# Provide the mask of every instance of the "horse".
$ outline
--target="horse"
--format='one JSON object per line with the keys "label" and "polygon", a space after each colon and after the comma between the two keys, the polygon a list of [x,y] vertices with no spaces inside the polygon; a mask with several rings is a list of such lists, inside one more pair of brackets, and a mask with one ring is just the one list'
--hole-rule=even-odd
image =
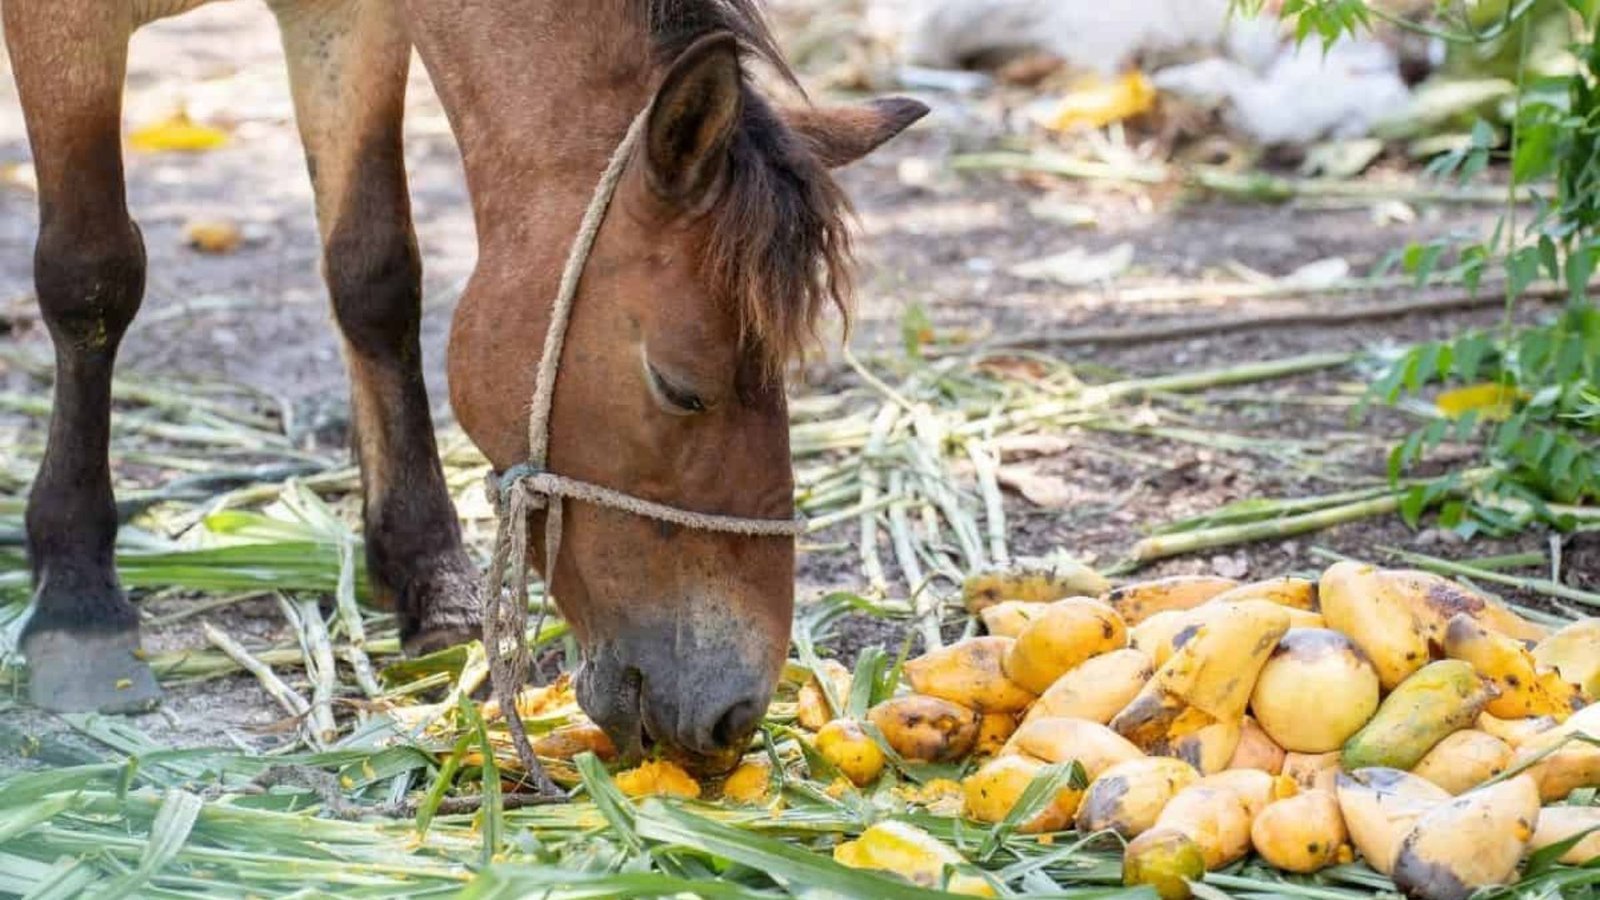
{"label": "horse", "polygon": [[[294,105],[314,192],[326,283],[351,382],[354,454],[360,462],[366,559],[375,602],[396,612],[404,650],[416,655],[480,635],[484,598],[444,484],[420,364],[420,269],[401,149],[404,94],[413,49],[430,73],[462,153],[480,254],[456,308],[448,343],[448,388],[456,419],[498,472],[516,467],[530,454],[529,403],[562,274],[600,178],[620,144],[636,131],[581,266],[548,419],[547,469],[652,505],[750,521],[793,517],[784,373],[818,340],[817,320],[832,307],[848,315],[851,259],[848,200],[831,173],[889,141],[928,112],[920,102],[895,97],[841,106],[771,100],[751,72],[757,63],[799,87],[754,0],[267,0],[280,26]],[[206,0],[5,0],[4,26],[37,174],[40,223],[34,259],[37,300],[57,353],[48,444],[27,505],[26,531],[35,597],[22,637],[32,703],[51,710],[139,711],[159,702],[160,689],[140,653],[139,615],[118,583],[113,548],[117,522],[108,462],[111,385],[118,345],[140,306],[146,272],[142,237],[127,208],[119,129],[128,40],[139,25],[202,5]],[[760,721],[788,650],[795,562],[793,537],[701,529],[611,505],[554,497],[546,510],[525,510],[526,562],[544,575],[583,652],[576,679],[579,702],[627,756],[654,745],[707,769],[729,767]],[[558,512],[565,523],[555,559],[540,538]]]}

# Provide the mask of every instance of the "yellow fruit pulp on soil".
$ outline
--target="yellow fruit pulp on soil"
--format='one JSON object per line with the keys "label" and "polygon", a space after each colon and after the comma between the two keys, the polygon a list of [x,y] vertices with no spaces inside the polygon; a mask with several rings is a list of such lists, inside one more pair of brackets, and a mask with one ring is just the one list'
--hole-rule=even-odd
{"label": "yellow fruit pulp on soil", "polygon": [[159,152],[168,151],[197,152],[214,150],[229,142],[227,133],[215,128],[193,122],[185,112],[180,111],[168,118],[139,128],[129,134],[128,143],[133,149],[144,152]]}
{"label": "yellow fruit pulp on soil", "polygon": [[701,785],[675,762],[659,760],[646,763],[634,769],[621,772],[613,777],[619,790],[629,797],[674,797],[688,799],[699,798],[701,791]]}
{"label": "yellow fruit pulp on soil", "polygon": [[1063,97],[1047,125],[1054,130],[1063,131],[1081,127],[1098,128],[1145,113],[1153,107],[1157,96],[1156,89],[1142,72],[1135,70],[1109,81],[1098,78],[1085,82]]}
{"label": "yellow fruit pulp on soil", "polygon": [[723,790],[724,799],[738,804],[751,805],[761,803],[767,796],[771,780],[772,771],[770,763],[766,759],[753,758],[740,764],[724,783]]}
{"label": "yellow fruit pulp on soil", "polygon": [[952,873],[946,885],[945,876],[947,867],[965,863],[961,855],[926,832],[912,825],[897,821],[887,821],[875,824],[864,831],[858,839],[839,844],[833,851],[834,860],[847,867],[892,872],[921,887],[935,889],[945,886],[950,892],[972,896],[996,896],[993,888],[982,878]]}

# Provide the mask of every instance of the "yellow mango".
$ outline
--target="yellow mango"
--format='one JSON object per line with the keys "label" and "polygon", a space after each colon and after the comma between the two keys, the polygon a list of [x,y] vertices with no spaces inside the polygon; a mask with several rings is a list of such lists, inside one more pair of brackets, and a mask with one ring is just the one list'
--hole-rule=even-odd
{"label": "yellow mango", "polygon": [[1314,790],[1275,801],[1268,805],[1252,822],[1251,841],[1258,854],[1276,869],[1305,874],[1313,873],[1350,857],[1348,835],[1337,799],[1331,791]]}
{"label": "yellow mango", "polygon": [[826,724],[817,734],[815,743],[817,752],[859,788],[876,780],[885,766],[886,758],[881,747],[856,721],[849,719],[836,719]]}
{"label": "yellow mango", "polygon": [[1039,614],[1047,607],[1048,603],[1016,600],[1006,600],[983,609],[979,614],[986,631],[992,636],[1015,638]]}
{"label": "yellow mango", "polygon": [[1413,769],[1413,773],[1438,785],[1452,794],[1462,794],[1506,770],[1513,757],[1513,749],[1502,740],[1484,732],[1473,729],[1466,729],[1447,736],[1432,748]]}
{"label": "yellow mango", "polygon": [[1285,753],[1281,774],[1294,780],[1302,791],[1317,790],[1335,790],[1335,778],[1340,771],[1340,751],[1332,751],[1327,753],[1313,754],[1305,754],[1292,752]]}
{"label": "yellow mango", "polygon": [[1208,576],[1175,576],[1125,586],[1112,590],[1105,595],[1105,600],[1122,618],[1128,625],[1135,625],[1160,612],[1189,610],[1209,601],[1221,594],[1239,586],[1238,582],[1232,579]]}
{"label": "yellow mango", "polygon": [[1114,831],[1126,839],[1132,839],[1152,828],[1164,807],[1178,793],[1196,782],[1201,777],[1194,767],[1178,759],[1165,757],[1144,757],[1122,761],[1110,767],[1093,780],[1077,808],[1076,829],[1085,835],[1100,831]]}
{"label": "yellow mango", "polygon": [[1023,722],[1046,717],[1074,718],[1107,723],[1136,696],[1154,673],[1149,657],[1139,650],[1126,648],[1094,657],[1073,668],[1055,681],[1027,711]]}
{"label": "yellow mango", "polygon": [[975,711],[946,700],[914,694],[909,694],[888,699],[870,709],[867,717],[884,735],[890,746],[901,756],[910,761],[943,762],[965,758],[975,746],[979,727],[979,716]]}
{"label": "yellow mango", "polygon": [[1589,617],[1570,624],[1539,642],[1532,652],[1536,665],[1557,670],[1563,680],[1578,687],[1587,702],[1600,701],[1600,617]]}
{"label": "yellow mango", "polygon": [[977,758],[988,758],[999,754],[1019,726],[1015,715],[1008,713],[988,713],[981,716],[977,735],[972,755]]}
{"label": "yellow mango", "polygon": [[1143,755],[1139,749],[1103,725],[1085,720],[1058,718],[1040,718],[1025,724],[1016,731],[1006,749],[1006,754],[1021,753],[1052,763],[1076,761],[1082,766],[1088,779],[1092,780],[1111,766],[1129,759],[1136,759]]}
{"label": "yellow mango", "polygon": [[1019,560],[1014,566],[976,573],[967,577],[962,584],[963,602],[969,612],[978,613],[995,604],[1010,600],[1045,603],[1076,596],[1097,597],[1110,590],[1110,583],[1091,568],[1073,560],[1058,558]]}
{"label": "yellow mango", "polygon": [[[1047,765],[1044,761],[1027,755],[1016,754],[994,758],[962,781],[965,815],[982,822],[993,823],[1003,821],[1015,806],[1023,793]],[[1053,832],[1069,828],[1083,792],[1069,787],[1062,787],[1049,805],[1036,816],[1021,826],[1020,830],[1025,833]]]}
{"label": "yellow mango", "polygon": [[1526,641],[1540,641],[1550,634],[1548,629],[1521,617],[1499,602],[1441,575],[1420,570],[1380,570],[1378,578],[1384,587],[1411,607],[1432,641],[1442,643],[1445,630],[1450,619],[1459,614],[1465,614],[1489,630],[1510,638]]}
{"label": "yellow mango", "polygon": [[1262,600],[1306,612],[1316,612],[1319,608],[1317,583],[1306,579],[1294,577],[1282,577],[1240,585],[1215,596],[1210,602],[1219,603],[1236,602],[1246,600]]}
{"label": "yellow mango", "polygon": [[1180,830],[1148,830],[1129,843],[1124,853],[1123,884],[1129,887],[1147,887],[1153,890],[1160,900],[1188,900],[1193,896],[1188,882],[1202,880],[1207,870],[1205,855],[1198,844]]}
{"label": "yellow mango", "polygon": [[1548,715],[1562,722],[1583,704],[1577,687],[1564,681],[1556,670],[1537,670],[1533,656],[1521,642],[1490,631],[1467,614],[1458,614],[1449,620],[1445,630],[1443,645],[1447,656],[1469,662],[1480,676],[1488,680],[1498,691],[1488,702],[1484,711],[1501,718],[1517,718]]}
{"label": "yellow mango", "polygon": [[762,803],[770,791],[772,770],[770,762],[765,757],[750,757],[741,763],[727,778],[723,785],[723,798],[730,802],[743,805],[756,805]]}
{"label": "yellow mango", "polygon": [[1020,633],[1004,657],[1002,667],[1004,675],[1025,690],[1036,695],[1044,692],[1061,676],[1092,657],[1126,647],[1126,627],[1115,611],[1099,601],[1083,598],[1070,598],[1052,603]]}
{"label": "yellow mango", "polygon": [[914,692],[951,701],[981,713],[1017,713],[1028,707],[1037,695],[1013,683],[1002,671],[1002,661],[1016,642],[1010,637],[975,637],[947,646],[906,662],[903,671]]}
{"label": "yellow mango", "polygon": [[[812,731],[820,730],[827,723],[840,715],[843,711],[832,709],[818,681],[818,673],[813,673],[798,692],[796,714],[798,725]],[[840,662],[831,659],[821,661],[821,676],[827,679],[840,703],[845,703],[849,695],[853,677],[851,672]]]}
{"label": "yellow mango", "polygon": [[1404,838],[1396,856],[1392,878],[1406,896],[1454,900],[1465,900],[1479,888],[1507,883],[1514,879],[1517,866],[1536,828],[1540,812],[1538,791],[1531,778],[1524,775],[1461,795],[1425,814]]}
{"label": "yellow mango", "polygon": [[1275,743],[1251,716],[1247,716],[1242,720],[1241,737],[1237,747],[1226,765],[1226,769],[1254,769],[1273,774],[1282,772],[1286,753],[1284,748]]}
{"label": "yellow mango", "polygon": [[1351,841],[1370,867],[1384,875],[1390,875],[1403,839],[1423,816],[1452,799],[1448,792],[1429,781],[1398,769],[1374,767],[1336,775],[1336,794]]}
{"label": "yellow mango", "polygon": [[1352,561],[1341,561],[1324,570],[1319,583],[1321,612],[1329,628],[1345,634],[1365,653],[1375,669],[1384,690],[1391,690],[1430,661],[1428,631],[1418,619],[1409,598],[1383,577],[1382,571],[1373,566]]}
{"label": "yellow mango", "polygon": [[1335,750],[1366,724],[1378,709],[1380,689],[1378,676],[1367,655],[1344,634],[1326,629],[1291,629],[1284,635],[1261,670],[1250,699],[1251,710],[1267,735],[1286,750],[1305,753],[1320,753]]}
{"label": "yellow mango", "polygon": [[1600,859],[1600,806],[1552,806],[1541,810],[1537,827],[1528,848],[1531,853],[1549,846],[1560,843],[1580,834],[1588,834],[1559,858],[1559,862],[1569,865],[1579,866],[1591,864]]}

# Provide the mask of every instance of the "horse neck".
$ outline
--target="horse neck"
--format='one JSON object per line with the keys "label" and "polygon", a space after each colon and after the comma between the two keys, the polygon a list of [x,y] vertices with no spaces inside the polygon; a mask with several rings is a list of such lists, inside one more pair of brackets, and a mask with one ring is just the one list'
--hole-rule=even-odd
{"label": "horse neck", "polygon": [[592,188],[633,118],[648,100],[652,73],[650,40],[620,0],[587,0],[583,2],[482,3],[412,0],[412,36],[430,72],[460,146],[477,225],[481,256],[566,250]]}

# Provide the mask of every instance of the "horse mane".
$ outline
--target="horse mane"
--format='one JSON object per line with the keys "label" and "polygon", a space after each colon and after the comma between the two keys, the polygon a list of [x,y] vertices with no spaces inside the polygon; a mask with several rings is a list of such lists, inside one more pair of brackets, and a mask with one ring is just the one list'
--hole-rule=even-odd
{"label": "horse mane", "polygon": [[[841,188],[804,140],[787,126],[775,108],[746,81],[742,120],[731,143],[729,176],[722,196],[709,214],[711,231],[704,261],[707,276],[736,307],[747,364],[768,381],[781,379],[790,362],[802,358],[817,341],[817,322],[828,306],[837,309],[848,325],[851,290],[850,206]],[[721,31],[734,33],[746,53],[765,63],[798,90],[798,83],[755,0],[626,0],[647,25],[658,61],[667,65],[698,38]]]}

